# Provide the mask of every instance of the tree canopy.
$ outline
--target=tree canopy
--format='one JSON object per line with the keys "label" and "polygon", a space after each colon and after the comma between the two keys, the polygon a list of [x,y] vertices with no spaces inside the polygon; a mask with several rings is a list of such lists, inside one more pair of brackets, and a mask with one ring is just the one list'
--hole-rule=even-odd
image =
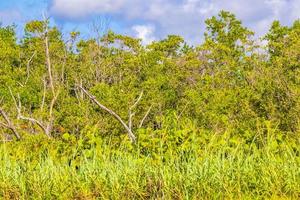
{"label": "tree canopy", "polygon": [[[189,46],[181,36],[171,35],[161,41],[155,41],[148,45],[142,45],[141,40],[109,31],[99,38],[81,39],[79,32],[71,32],[68,39],[64,40],[58,28],[50,26],[48,21],[30,21],[25,26],[25,35],[21,38],[16,37],[14,26],[0,27],[0,83],[1,109],[6,113],[21,139],[24,135],[43,133],[51,137],[61,138],[66,135],[81,136],[87,128],[96,127],[96,135],[100,137],[112,137],[119,138],[129,130],[138,138],[145,132],[167,129],[176,125],[185,126],[188,121],[200,131],[223,134],[227,131],[250,142],[267,123],[276,128],[283,135],[294,135],[299,132],[300,124],[300,86],[299,62],[300,50],[300,24],[298,20],[290,27],[281,25],[279,21],[274,21],[264,39],[266,46],[254,39],[254,32],[245,27],[232,13],[222,11],[217,15],[206,20],[206,30],[203,43],[196,46]],[[14,133],[4,126],[5,119],[1,120],[0,133]],[[120,119],[95,104],[95,100],[116,114]]]}

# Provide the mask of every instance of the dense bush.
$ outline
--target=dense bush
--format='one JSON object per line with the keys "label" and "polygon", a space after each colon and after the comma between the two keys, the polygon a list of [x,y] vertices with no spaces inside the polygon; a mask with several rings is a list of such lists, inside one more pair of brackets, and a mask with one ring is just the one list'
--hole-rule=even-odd
{"label": "dense bush", "polygon": [[[3,99],[2,104],[4,111],[8,113],[22,135],[42,132],[27,120],[16,120],[17,111],[10,93],[22,103],[22,114],[44,122],[53,121],[49,136],[60,137],[66,133],[79,137],[86,125],[96,125],[99,135],[121,135],[124,131],[123,127],[108,114],[89,103],[89,100],[76,85],[84,87],[103,104],[118,114],[124,121],[128,122],[130,109],[142,92],[143,94],[139,102],[132,110],[132,129],[137,131],[140,122],[149,108],[151,108],[141,127],[156,130],[163,129],[161,120],[172,112],[180,118],[192,120],[197,128],[222,134],[229,129],[246,138],[255,136],[261,123],[269,122],[285,135],[293,135],[299,131],[299,82],[299,49],[300,45],[299,38],[300,31],[299,20],[290,27],[281,26],[276,20],[272,25],[269,32],[263,39],[268,42],[266,46],[261,46],[253,37],[254,33],[246,28],[230,13],[222,11],[219,15],[206,21],[207,27],[204,43],[196,47],[188,46],[181,37],[172,35],[163,40],[154,42],[147,46],[142,46],[140,40],[116,34],[110,31],[99,39],[81,40],[78,32],[70,34],[70,39],[66,43],[62,38],[62,34],[54,27],[50,27],[47,21],[32,21],[25,25],[25,35],[18,43],[14,31],[14,27],[1,27],[0,32],[0,44],[1,78],[0,93]],[[50,118],[51,100],[57,95],[57,99],[53,105],[53,113]]]}

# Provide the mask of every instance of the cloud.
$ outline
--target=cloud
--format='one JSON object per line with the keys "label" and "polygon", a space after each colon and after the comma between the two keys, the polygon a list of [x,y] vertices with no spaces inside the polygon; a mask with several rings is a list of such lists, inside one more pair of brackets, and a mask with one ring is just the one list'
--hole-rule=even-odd
{"label": "cloud", "polygon": [[[151,0],[147,1],[141,0],[52,0],[50,7],[50,13],[56,17],[68,19],[86,19],[90,16],[96,15],[107,14],[114,17],[114,20],[127,30],[131,30],[137,36],[143,38],[143,40],[149,42],[149,38],[151,39],[156,38],[160,39],[169,34],[178,34],[183,36],[191,43],[199,43],[203,37],[203,33],[205,30],[205,19],[217,14],[221,10],[227,10],[233,12],[248,27],[261,35],[267,32],[272,21],[278,19],[285,24],[291,24],[295,19],[299,18],[300,0],[232,0],[228,1],[212,0]],[[152,28],[148,24],[152,24]],[[154,26],[156,29],[152,30]],[[137,26],[136,24],[142,24]]]}
{"label": "cloud", "polygon": [[77,19],[84,18],[90,15],[105,13],[112,13],[119,10],[125,1],[121,0],[113,0],[115,1],[107,0],[53,0],[50,6],[50,13],[56,16],[62,17],[70,19]]}
{"label": "cloud", "polygon": [[142,39],[142,40],[144,44],[148,44],[155,40],[155,38],[153,34],[154,34],[155,28],[154,26],[150,25],[136,25],[132,27],[132,30],[136,32],[136,37]]}

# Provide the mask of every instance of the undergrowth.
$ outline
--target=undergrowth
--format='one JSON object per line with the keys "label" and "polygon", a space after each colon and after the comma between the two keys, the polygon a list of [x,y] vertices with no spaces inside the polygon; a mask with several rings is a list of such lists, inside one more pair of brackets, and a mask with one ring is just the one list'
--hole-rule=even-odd
{"label": "undergrowth", "polygon": [[[20,142],[8,143],[0,145],[0,198],[5,199],[298,199],[300,194],[300,169],[299,146],[296,140],[288,139],[282,140],[278,137],[267,137],[259,147],[257,140],[251,143],[223,134],[221,135],[213,135],[204,142],[197,141],[193,142],[186,138],[187,143],[181,142],[176,149],[171,147],[171,140],[161,142],[156,145],[147,146],[147,141],[140,139],[135,146],[126,141],[122,141],[118,145],[110,140],[105,140],[98,138],[78,138],[75,143],[67,135],[65,141],[55,140],[49,140],[43,137],[31,136]],[[192,133],[189,137],[194,137]]]}

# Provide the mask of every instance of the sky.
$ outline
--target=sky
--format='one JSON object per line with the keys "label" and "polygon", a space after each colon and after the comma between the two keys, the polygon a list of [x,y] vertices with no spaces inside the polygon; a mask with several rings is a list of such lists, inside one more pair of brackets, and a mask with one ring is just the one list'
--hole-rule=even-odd
{"label": "sky", "polygon": [[190,44],[200,43],[203,39],[203,34],[205,30],[205,19],[217,14],[221,10],[229,11],[235,14],[238,19],[242,20],[243,24],[255,32],[257,36],[261,36],[267,32],[273,20],[280,20],[283,25],[291,25],[295,20],[300,18],[300,0],[0,0],[0,22],[4,25],[16,24],[18,34],[22,34],[23,25],[30,20],[37,19],[42,19],[43,14],[50,17],[52,24],[57,26],[65,33],[72,31],[80,31],[83,37],[92,37],[95,33],[95,28],[111,29],[115,32],[141,38],[145,44],[149,43],[154,40],[160,40],[171,34],[182,35]]}

